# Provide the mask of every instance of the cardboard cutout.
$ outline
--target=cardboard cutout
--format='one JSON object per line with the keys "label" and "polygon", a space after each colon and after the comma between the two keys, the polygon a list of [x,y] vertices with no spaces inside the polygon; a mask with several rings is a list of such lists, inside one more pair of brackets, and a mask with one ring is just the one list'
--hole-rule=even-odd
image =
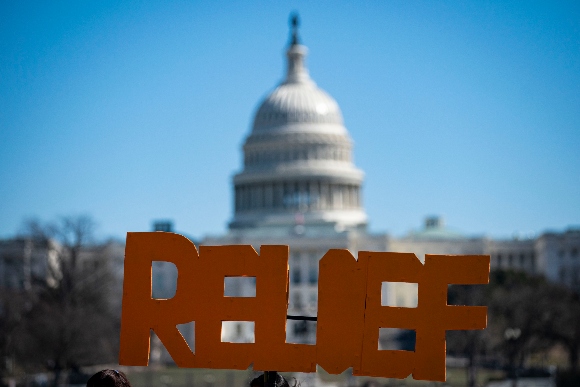
{"label": "cardboard cutout", "polygon": [[[315,372],[317,363],[329,373],[338,374],[352,366],[354,375],[396,378],[405,378],[411,373],[415,379],[445,381],[445,330],[485,329],[487,321],[487,307],[447,306],[447,284],[484,284],[489,282],[489,256],[448,256],[426,255],[424,266],[412,253],[359,252],[357,261],[348,250],[330,249],[319,262],[319,301],[316,345],[285,343],[286,314],[288,303],[288,246],[261,246],[259,256],[251,245],[201,246],[199,252],[187,238],[173,233],[149,232],[145,233],[128,233],[126,248],[120,355],[119,364],[141,366],[148,365],[150,329],[154,331],[179,367],[201,368],[246,369],[253,363],[255,370]],[[151,265],[154,260],[174,263],[178,271],[177,288],[174,298],[161,300],[151,298]],[[418,282],[418,308],[381,306],[381,282]],[[378,350],[379,328],[398,328],[416,330],[416,351]],[[221,343],[221,321],[255,321],[255,343]],[[256,297],[224,297],[224,277],[249,276],[256,278]],[[196,352],[192,352],[176,325],[195,321]]]}

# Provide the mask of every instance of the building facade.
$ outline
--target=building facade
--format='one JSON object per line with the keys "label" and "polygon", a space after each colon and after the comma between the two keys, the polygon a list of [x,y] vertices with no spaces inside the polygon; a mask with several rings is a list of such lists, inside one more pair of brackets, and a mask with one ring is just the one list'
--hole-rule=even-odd
{"label": "building facade", "polygon": [[59,252],[60,248],[59,244],[52,240],[35,241],[34,239],[26,237],[10,239],[0,241],[0,289],[16,291],[23,291],[31,289],[35,282],[40,282],[49,283],[53,280],[50,268],[56,266],[56,258]]}

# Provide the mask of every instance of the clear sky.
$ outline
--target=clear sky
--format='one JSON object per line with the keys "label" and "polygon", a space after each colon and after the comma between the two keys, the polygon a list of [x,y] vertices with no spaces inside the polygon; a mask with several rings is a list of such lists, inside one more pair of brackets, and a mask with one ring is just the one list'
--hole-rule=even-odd
{"label": "clear sky", "polygon": [[425,215],[442,214],[451,227],[469,234],[511,237],[515,232],[538,233],[550,229],[561,231],[580,222],[580,2],[486,1],[371,1],[367,2],[303,1],[158,1],[154,2],[0,1],[0,238],[14,235],[25,218],[53,219],[60,215],[91,214],[99,224],[99,235],[123,237],[125,232],[150,230],[152,219],[173,219],[177,230],[196,237],[224,232],[232,213],[231,176],[241,168],[241,147],[258,103],[283,78],[290,11],[298,11],[302,21],[300,35],[309,49],[307,64],[314,80],[337,100],[355,145],[355,164],[366,172],[363,200],[370,219],[370,229],[398,236],[420,226]]}

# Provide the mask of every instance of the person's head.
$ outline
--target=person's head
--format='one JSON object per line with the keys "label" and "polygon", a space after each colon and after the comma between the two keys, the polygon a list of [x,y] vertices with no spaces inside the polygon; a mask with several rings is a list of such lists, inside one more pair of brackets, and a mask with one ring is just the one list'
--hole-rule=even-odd
{"label": "person's head", "polygon": [[[290,387],[288,382],[282,375],[278,374],[276,374],[276,379],[274,385],[276,387]],[[250,383],[250,387],[264,387],[264,374],[261,375],[253,379]]]}
{"label": "person's head", "polygon": [[123,372],[116,370],[107,369],[98,372],[89,379],[87,383],[87,387],[131,387],[131,385],[125,374]]}

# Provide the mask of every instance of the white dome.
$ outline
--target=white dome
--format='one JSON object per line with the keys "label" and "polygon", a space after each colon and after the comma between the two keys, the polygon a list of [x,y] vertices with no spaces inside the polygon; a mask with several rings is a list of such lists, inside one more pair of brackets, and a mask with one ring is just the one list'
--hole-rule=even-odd
{"label": "white dome", "polygon": [[276,88],[261,104],[255,116],[253,127],[254,131],[266,130],[270,128],[296,123],[331,124],[343,125],[342,115],[337,102],[311,80],[304,65],[304,57],[307,51],[306,47],[299,45],[292,45],[288,51],[288,73],[285,81]]}
{"label": "white dome", "polygon": [[325,92],[317,87],[313,83],[285,83],[279,86],[263,101],[256,114],[253,126],[253,130],[262,130],[277,126],[286,125],[292,123],[296,123],[335,124],[342,125],[342,114],[336,101]]}

